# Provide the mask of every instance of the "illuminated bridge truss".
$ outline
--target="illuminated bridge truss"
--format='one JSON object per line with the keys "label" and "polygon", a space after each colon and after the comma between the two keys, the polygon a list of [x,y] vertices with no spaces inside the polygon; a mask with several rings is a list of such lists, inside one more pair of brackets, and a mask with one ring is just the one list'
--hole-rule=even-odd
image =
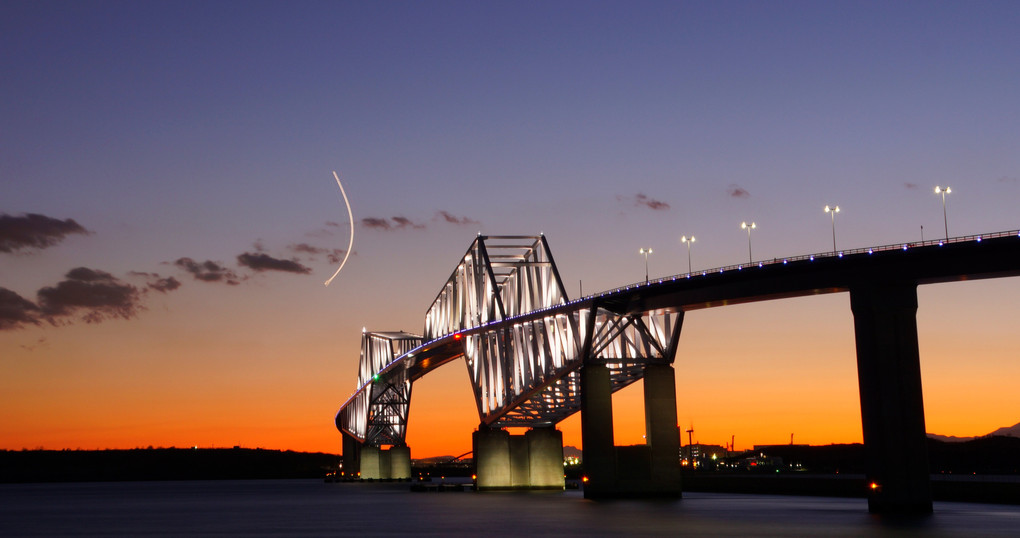
{"label": "illuminated bridge truss", "polygon": [[580,410],[580,370],[584,364],[603,364],[609,368],[613,392],[641,378],[647,365],[673,362],[685,310],[760,300],[846,291],[862,279],[885,277],[890,269],[911,274],[910,279],[920,284],[1020,275],[1020,249],[1015,248],[1020,229],[998,233],[783,258],[730,266],[626,286],[569,302],[544,236],[477,236],[426,314],[424,338],[406,333],[364,333],[357,392],[342,405],[335,419],[338,429],[370,445],[404,443],[412,381],[436,367],[464,356],[482,423],[494,427],[551,425]]}
{"label": "illuminated bridge truss", "polygon": [[[400,332],[367,332],[363,332],[358,384],[359,390],[337,415],[337,425],[349,434],[372,445],[398,445],[404,443],[412,384],[402,364],[396,364],[396,360],[422,344],[421,336]],[[384,373],[387,366],[392,368]]]}
{"label": "illuminated bridge truss", "polygon": [[486,236],[478,235],[426,314],[424,337],[429,341],[463,330],[566,303],[567,296],[544,236]]}
{"label": "illuminated bridge truss", "polygon": [[465,338],[465,356],[482,422],[493,427],[538,426],[555,424],[580,410],[580,368],[585,362],[604,364],[609,368],[613,392],[641,378],[646,365],[654,363],[672,363],[682,322],[682,312],[651,312],[621,315],[596,307],[550,316],[528,316]]}
{"label": "illuminated bridge truss", "polygon": [[481,422],[492,427],[544,426],[557,423],[580,409],[580,367],[588,361],[607,365],[614,392],[641,378],[646,364],[672,362],[683,316],[682,312],[666,311],[620,314],[598,306],[568,307],[566,293],[544,236],[477,236],[426,314],[424,339],[407,333],[364,332],[357,393],[343,406],[337,416],[338,428],[371,445],[402,444],[405,438],[412,380],[424,373],[419,349],[423,341],[434,343],[450,337],[461,343],[446,349],[436,364],[462,354],[465,358]]}

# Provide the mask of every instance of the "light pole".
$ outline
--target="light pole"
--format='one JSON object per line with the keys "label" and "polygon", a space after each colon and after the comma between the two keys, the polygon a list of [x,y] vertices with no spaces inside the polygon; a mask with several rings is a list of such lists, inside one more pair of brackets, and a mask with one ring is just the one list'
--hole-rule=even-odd
{"label": "light pole", "polygon": [[682,236],[681,241],[687,245],[689,266],[689,270],[688,274],[692,273],[691,256],[691,247],[692,243],[696,240],[694,236],[686,237],[688,236]]}
{"label": "light pole", "polygon": [[831,207],[827,204],[824,208],[825,213],[830,213],[832,222],[833,253],[835,254],[837,250],[836,245],[834,220],[835,214],[841,210],[838,205]]}
{"label": "light pole", "polygon": [[934,190],[935,194],[942,194],[942,202],[944,214],[944,221],[946,237],[947,242],[949,238],[946,210],[946,194],[950,194],[952,192],[949,186],[943,189],[939,186],[936,186]]}
{"label": "light pole", "polygon": [[753,263],[753,259],[751,253],[751,230],[756,229],[756,223],[752,222],[749,226],[746,222],[741,222],[741,229],[747,229],[748,239],[749,263]]}
{"label": "light pole", "polygon": [[639,248],[639,254],[643,254],[645,259],[646,279],[646,285],[649,281],[648,270],[648,255],[654,252],[651,248]]}

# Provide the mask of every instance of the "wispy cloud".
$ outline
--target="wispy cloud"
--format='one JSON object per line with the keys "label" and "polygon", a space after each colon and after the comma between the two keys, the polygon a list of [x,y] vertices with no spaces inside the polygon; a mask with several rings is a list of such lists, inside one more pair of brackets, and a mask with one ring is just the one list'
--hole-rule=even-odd
{"label": "wispy cloud", "polygon": [[386,219],[373,217],[367,217],[361,219],[361,223],[363,227],[374,229],[387,230],[387,231],[392,228],[390,224]]}
{"label": "wispy cloud", "polygon": [[191,274],[196,280],[214,283],[221,282],[230,285],[236,285],[240,283],[240,277],[233,271],[216,262],[209,260],[202,262],[198,262],[188,257],[182,257],[173,262],[173,264]]}
{"label": "wispy cloud", "polygon": [[361,219],[362,226],[368,228],[386,231],[390,231],[404,229],[423,229],[427,228],[424,224],[416,223],[406,217],[400,216],[396,216],[389,219],[374,217],[368,217]]}
{"label": "wispy cloud", "polygon": [[14,291],[0,287],[0,330],[8,330],[18,328],[30,324],[39,324],[39,320],[40,308],[32,302],[22,297]]}
{"label": "wispy cloud", "polygon": [[322,247],[318,247],[307,243],[290,244],[287,248],[296,253],[309,255],[313,260],[320,255],[325,255],[329,263],[338,263],[342,258],[345,252],[343,249],[330,249]]}
{"label": "wispy cloud", "polygon": [[156,273],[133,271],[129,271],[128,276],[139,277],[145,280],[147,288],[164,293],[178,289],[182,285],[175,277],[163,277]]}
{"label": "wispy cloud", "polygon": [[749,192],[745,189],[735,184],[730,184],[727,188],[727,192],[728,196],[735,198],[747,198],[751,196]]}
{"label": "wispy cloud", "polygon": [[1020,178],[1016,177],[1004,176],[1001,177],[996,180],[1001,183],[1015,183],[1013,184],[1020,182]]}
{"label": "wispy cloud", "polygon": [[466,217],[458,217],[444,210],[439,210],[433,220],[441,220],[454,225],[480,225],[479,221]]}
{"label": "wispy cloud", "polygon": [[246,252],[237,256],[239,265],[252,269],[259,272],[266,271],[278,271],[302,274],[307,274],[311,273],[311,269],[305,266],[296,260],[291,260],[276,258],[263,252]]}
{"label": "wispy cloud", "polygon": [[405,217],[401,216],[390,217],[395,224],[398,229],[406,228],[419,229],[424,229],[426,226],[423,224],[416,223]]}
{"label": "wispy cloud", "polygon": [[[124,281],[104,271],[83,267],[77,267],[67,272],[63,280],[52,286],[43,287],[36,292],[36,302],[31,301],[8,289],[0,288],[0,330],[11,330],[39,324],[44,321],[56,326],[70,324],[76,320],[88,323],[97,323],[112,319],[131,319],[145,309],[143,302],[146,295],[151,289],[165,294],[180,287],[181,283],[172,277],[163,277],[155,273],[130,271],[129,276],[142,278],[146,282],[142,288]],[[21,346],[31,350],[34,346]]]}
{"label": "wispy cloud", "polygon": [[617,195],[616,197],[617,201],[628,204],[633,203],[634,206],[645,207],[657,211],[663,211],[671,209],[668,203],[651,198],[643,193],[639,193],[633,196]]}
{"label": "wispy cloud", "polygon": [[86,234],[91,233],[72,219],[61,220],[38,214],[29,213],[19,216],[0,214],[0,252],[9,253],[25,249],[42,249],[54,246],[62,241],[67,235],[76,234]]}
{"label": "wispy cloud", "polygon": [[638,205],[645,206],[653,210],[666,210],[670,209],[670,205],[668,203],[653,199],[641,193],[635,194],[635,201]]}
{"label": "wispy cloud", "polygon": [[47,342],[47,338],[44,336],[37,338],[37,340],[31,344],[21,344],[19,347],[28,351],[33,351],[38,348],[45,346]]}
{"label": "wispy cloud", "polygon": [[62,319],[75,317],[87,323],[95,323],[114,318],[129,319],[136,316],[139,310],[144,309],[140,301],[142,292],[134,286],[121,281],[109,273],[84,267],[78,267],[68,272],[63,280],[55,286],[42,288],[37,293],[39,306],[47,319],[54,324],[58,324]]}

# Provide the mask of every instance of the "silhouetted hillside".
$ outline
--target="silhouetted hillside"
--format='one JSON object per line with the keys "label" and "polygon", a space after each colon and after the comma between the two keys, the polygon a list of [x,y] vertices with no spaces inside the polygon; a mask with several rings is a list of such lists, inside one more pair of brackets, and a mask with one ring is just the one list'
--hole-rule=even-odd
{"label": "silhouetted hillside", "polygon": [[339,462],[339,456],[333,454],[238,448],[228,449],[198,449],[159,448],[147,449],[85,451],[81,450],[50,451],[46,450],[0,451],[0,482],[110,481],[140,480],[257,479],[306,478],[322,478],[329,467],[335,469]]}

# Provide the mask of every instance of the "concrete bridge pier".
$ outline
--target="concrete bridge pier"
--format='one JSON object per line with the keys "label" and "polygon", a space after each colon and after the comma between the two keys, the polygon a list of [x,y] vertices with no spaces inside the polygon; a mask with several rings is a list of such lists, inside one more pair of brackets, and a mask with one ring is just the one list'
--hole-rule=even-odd
{"label": "concrete bridge pier", "polygon": [[355,479],[359,477],[361,467],[360,456],[361,443],[354,437],[342,431],[341,433],[342,439],[342,468],[341,477],[347,479]]}
{"label": "concrete bridge pier", "polygon": [[399,480],[411,479],[410,450],[407,445],[395,445],[386,450],[380,447],[364,445],[360,450],[360,479],[365,480],[382,480],[386,479]]}
{"label": "concrete bridge pier", "polygon": [[512,435],[504,429],[489,428],[483,425],[473,435],[473,451],[476,469],[476,483],[478,490],[523,489],[564,489],[562,433],[551,426],[533,428],[522,435]]}
{"label": "concrete bridge pier", "polygon": [[916,291],[917,283],[912,281],[866,282],[850,287],[851,308],[854,316],[866,473],[869,485],[869,511],[873,513],[932,513],[932,504],[916,322],[917,298]]}
{"label": "concrete bridge pier", "polygon": [[604,364],[587,363],[581,369],[581,407],[583,466],[587,481],[584,485],[584,497],[590,498],[653,497],[680,497],[682,493],[679,462],[679,433],[676,420],[675,370],[668,364],[655,364],[646,366],[644,378],[644,390],[646,429],[646,445],[614,446],[610,373]]}

